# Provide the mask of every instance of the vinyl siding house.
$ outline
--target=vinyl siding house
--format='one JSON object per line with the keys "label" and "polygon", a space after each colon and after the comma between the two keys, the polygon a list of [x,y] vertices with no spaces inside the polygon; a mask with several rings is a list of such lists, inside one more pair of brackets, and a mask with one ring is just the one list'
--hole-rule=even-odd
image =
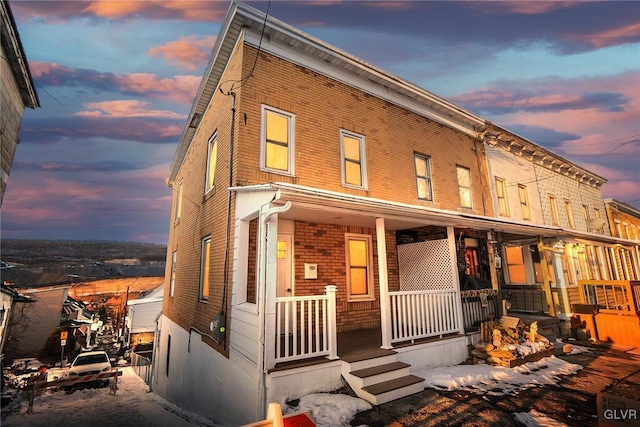
{"label": "vinyl siding house", "polygon": [[[309,393],[339,388],[346,380],[358,395],[376,404],[422,390],[422,379],[410,374],[414,368],[456,365],[467,358],[468,330],[479,320],[465,311],[478,300],[465,289],[484,288],[494,299],[500,283],[497,236],[554,237],[561,228],[547,225],[539,213],[532,222],[498,216],[493,202],[486,140],[487,122],[431,93],[244,4],[231,3],[171,165],[167,183],[174,191],[162,312],[158,321],[151,388],[176,404],[230,426],[264,419],[268,403],[297,398]],[[530,203],[542,204],[532,191]]]}
{"label": "vinyl siding house", "polygon": [[1,156],[0,179],[0,207],[4,197],[11,168],[19,140],[19,133],[25,108],[35,109],[39,107],[39,101],[32,78],[25,53],[20,38],[19,32],[10,7],[7,1],[0,0],[0,51],[3,59],[0,63],[0,124],[1,128],[0,137]]}
{"label": "vinyl siding house", "polygon": [[[495,215],[555,228],[553,236],[524,234],[520,235],[497,234],[497,243],[503,260],[502,271],[497,273],[503,280],[500,287],[501,297],[510,302],[510,310],[517,313],[553,316],[568,322],[560,322],[558,332],[569,333],[570,320],[577,312],[585,317],[585,303],[606,310],[617,304],[614,315],[631,309],[640,299],[638,239],[632,234],[610,232],[607,216],[611,222],[610,210],[602,199],[601,188],[606,180],[551,152],[493,124],[484,133]],[[640,345],[640,334],[635,341],[627,338],[629,331],[623,331],[621,317],[599,316],[602,333],[597,335],[595,323],[591,331],[592,337],[632,345]],[[621,333],[605,332],[612,329]]]}

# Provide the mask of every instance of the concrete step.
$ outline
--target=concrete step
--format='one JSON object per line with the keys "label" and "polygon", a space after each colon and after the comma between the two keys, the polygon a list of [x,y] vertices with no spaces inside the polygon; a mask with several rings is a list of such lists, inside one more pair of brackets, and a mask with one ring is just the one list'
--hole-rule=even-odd
{"label": "concrete step", "polygon": [[399,377],[407,376],[410,374],[409,369],[411,365],[401,362],[394,362],[354,371],[352,371],[348,374],[352,377],[350,383],[354,387],[362,388],[387,381],[395,379]]}
{"label": "concrete step", "polygon": [[379,405],[385,403],[420,392],[424,389],[423,378],[413,375],[409,375],[383,382],[362,388],[362,397],[366,400],[375,405]]}

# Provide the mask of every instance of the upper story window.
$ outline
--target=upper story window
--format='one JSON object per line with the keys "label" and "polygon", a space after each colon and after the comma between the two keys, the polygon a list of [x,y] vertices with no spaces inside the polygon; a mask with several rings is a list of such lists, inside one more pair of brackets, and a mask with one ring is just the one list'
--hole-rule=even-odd
{"label": "upper story window", "polygon": [[183,179],[179,181],[176,193],[176,203],[175,207],[174,220],[177,221],[181,216],[182,205],[183,183]]}
{"label": "upper story window", "polygon": [[291,175],[295,175],[294,164],[294,141],[295,117],[293,114],[264,105],[262,105],[261,118],[261,145],[260,150],[261,162],[261,168],[273,172]]}
{"label": "upper story window", "polygon": [[416,173],[417,195],[420,200],[424,200],[433,201],[433,197],[431,173],[431,161],[430,157],[415,153],[414,157],[415,169]]}
{"label": "upper story window", "polygon": [[374,295],[373,274],[372,269],[373,265],[372,242],[371,235],[345,234],[347,277],[347,286],[348,300],[351,301],[374,299]]}
{"label": "upper story window", "polygon": [[498,206],[499,215],[504,216],[509,216],[509,209],[507,195],[506,182],[503,178],[495,177],[495,183]]}
{"label": "upper story window", "polygon": [[559,217],[558,212],[557,201],[555,196],[549,195],[549,200],[551,216],[552,225],[554,225],[558,226],[559,224]]}
{"label": "upper story window", "polygon": [[205,193],[208,192],[214,188],[215,180],[215,172],[217,160],[217,135],[215,134],[209,139],[208,146],[207,164],[206,175],[206,180]]}
{"label": "upper story window", "polygon": [[172,298],[174,296],[175,286],[176,265],[177,263],[177,250],[172,253],[171,267],[170,286],[169,290],[169,294]]}
{"label": "upper story window", "polygon": [[471,192],[470,173],[469,169],[461,166],[457,166],[457,178],[459,190],[459,194],[460,202],[461,207],[472,208],[472,197]]}
{"label": "upper story window", "polygon": [[342,130],[340,131],[342,166],[342,177],[343,185],[360,188],[367,188],[366,160],[365,151],[365,140],[364,136]]}
{"label": "upper story window", "polygon": [[527,186],[519,184],[518,187],[522,216],[523,220],[531,220],[531,213],[528,195]]}
{"label": "upper story window", "polygon": [[210,267],[211,237],[210,235],[202,239],[201,248],[200,276],[200,282],[199,297],[200,301],[207,301],[209,297],[210,281]]}
{"label": "upper story window", "polygon": [[586,223],[588,223],[591,218],[590,219],[589,209],[587,205],[582,205],[582,209],[583,217]]}
{"label": "upper story window", "polygon": [[572,210],[570,201],[566,199],[565,199],[564,203],[565,205],[565,209],[569,228],[575,228],[575,224]]}

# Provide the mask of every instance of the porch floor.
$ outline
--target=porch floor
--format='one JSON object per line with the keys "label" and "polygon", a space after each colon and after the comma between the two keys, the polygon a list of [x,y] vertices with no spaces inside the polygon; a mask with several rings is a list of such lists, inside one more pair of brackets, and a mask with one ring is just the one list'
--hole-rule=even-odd
{"label": "porch floor", "polygon": [[[352,358],[369,353],[376,353],[383,350],[381,349],[382,341],[381,331],[378,327],[371,329],[367,329],[343,332],[337,332],[338,357],[343,360]],[[304,360],[279,363],[272,369],[268,372],[272,372],[324,363],[330,361],[324,357],[317,357]],[[392,344],[394,349],[419,344],[438,341],[460,336],[456,333],[439,336],[412,341]]]}

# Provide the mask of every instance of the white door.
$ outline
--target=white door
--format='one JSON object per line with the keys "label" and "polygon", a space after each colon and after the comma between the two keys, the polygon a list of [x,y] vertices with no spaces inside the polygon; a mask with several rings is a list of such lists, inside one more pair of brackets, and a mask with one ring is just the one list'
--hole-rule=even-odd
{"label": "white door", "polygon": [[[292,279],[292,235],[285,233],[279,233],[277,244],[277,272],[276,287],[277,297],[289,297],[294,295]],[[291,334],[293,325],[293,317],[296,311],[295,306],[292,302],[287,302],[278,304],[279,310],[278,316],[279,320],[279,330],[281,335],[286,333]],[[288,310],[288,322],[286,322],[287,316],[285,314]]]}
{"label": "white door", "polygon": [[292,269],[292,234],[278,233],[277,250],[277,297],[286,297],[293,296]]}

